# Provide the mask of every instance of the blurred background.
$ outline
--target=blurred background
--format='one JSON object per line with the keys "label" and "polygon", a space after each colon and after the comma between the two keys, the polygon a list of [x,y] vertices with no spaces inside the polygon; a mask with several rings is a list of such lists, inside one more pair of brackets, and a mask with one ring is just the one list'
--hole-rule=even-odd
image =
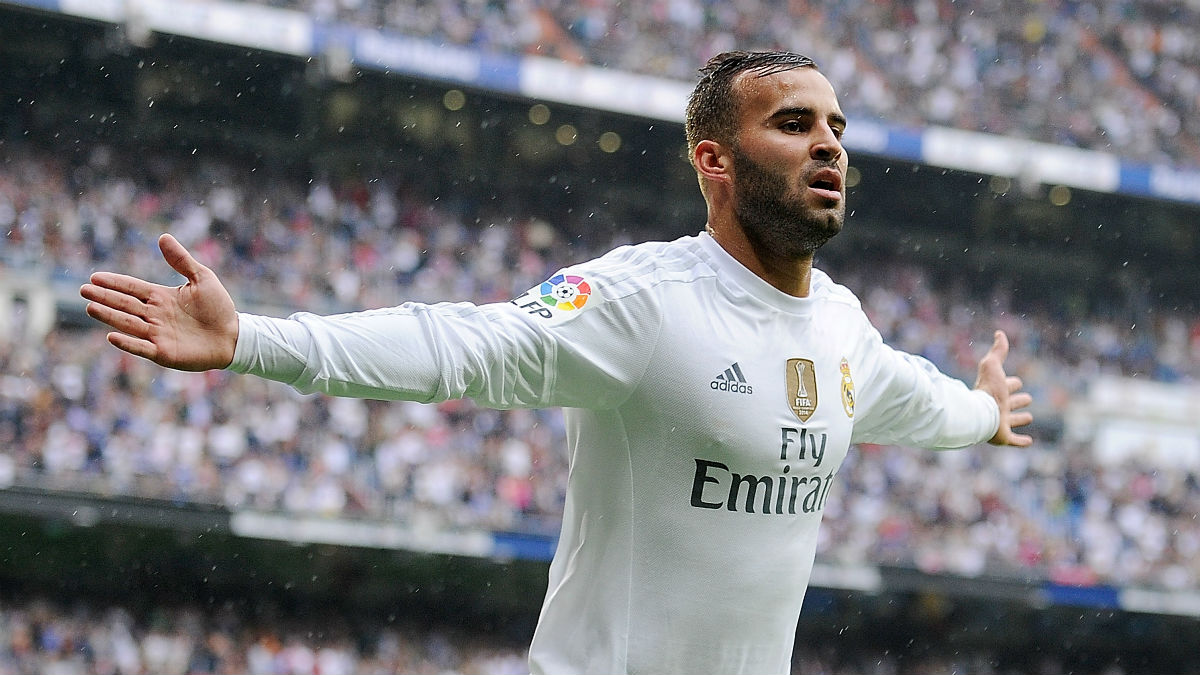
{"label": "blurred background", "polygon": [[886,340],[969,382],[997,326],[1014,342],[1009,365],[1036,397],[1035,447],[938,453],[878,445],[853,448],[828,502],[816,569],[797,632],[794,672],[809,675],[1155,675],[1200,673],[1200,243],[1200,2],[903,0],[885,2],[524,0],[278,0],[262,3],[149,0],[24,0],[0,4],[0,674],[180,674],[521,673],[555,544],[567,471],[560,411],[489,411],[460,400],[435,406],[334,399],[222,372],[175,374],[118,353],[85,315],[76,291],[93,269],[125,271],[177,285],[154,243],[169,230],[222,275],[242,310],[282,316],[299,309],[328,313],[418,301],[512,299],[562,267],[624,243],[698,233],[706,217],[683,140],[682,110],[700,64],[723,49],[785,48],[813,56],[837,89],[849,122],[849,214],[845,231],[819,253],[817,265],[857,293]]}

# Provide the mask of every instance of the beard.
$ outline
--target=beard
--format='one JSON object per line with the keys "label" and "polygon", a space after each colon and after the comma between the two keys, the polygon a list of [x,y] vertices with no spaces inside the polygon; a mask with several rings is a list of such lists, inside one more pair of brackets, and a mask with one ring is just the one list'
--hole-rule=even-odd
{"label": "beard", "polygon": [[[753,160],[734,146],[735,193],[734,212],[749,241],[760,254],[774,258],[798,259],[810,256],[843,228],[844,216],[844,198],[826,208],[817,208],[805,203],[803,191],[807,185],[789,186],[786,177],[769,169]],[[817,165],[812,171],[837,165],[829,163]]]}

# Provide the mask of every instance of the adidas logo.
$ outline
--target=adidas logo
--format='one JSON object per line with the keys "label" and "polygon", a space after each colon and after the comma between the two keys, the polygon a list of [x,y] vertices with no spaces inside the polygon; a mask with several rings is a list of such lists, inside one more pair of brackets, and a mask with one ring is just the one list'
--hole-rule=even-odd
{"label": "adidas logo", "polygon": [[718,375],[710,382],[710,386],[713,390],[744,394],[753,394],[752,386],[748,384],[744,375],[742,372],[738,363],[735,362],[722,373]]}

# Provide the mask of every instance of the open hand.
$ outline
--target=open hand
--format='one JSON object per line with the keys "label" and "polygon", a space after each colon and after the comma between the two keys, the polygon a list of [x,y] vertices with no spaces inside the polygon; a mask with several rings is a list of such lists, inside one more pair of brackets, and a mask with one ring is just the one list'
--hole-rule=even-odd
{"label": "open hand", "polygon": [[96,271],[80,289],[81,296],[90,302],[86,305],[86,313],[116,330],[107,334],[108,341],[120,349],[163,366],[181,370],[196,371],[224,368],[232,362],[238,335],[238,317],[232,298],[213,271],[201,264],[170,234],[162,234],[157,242],[166,262],[186,279],[186,283],[177,287],[168,287],[123,274]]}
{"label": "open hand", "polygon": [[1032,403],[1032,396],[1027,392],[1021,391],[1022,383],[1021,378],[1014,376],[1006,376],[1003,365],[1009,350],[1008,338],[1003,331],[997,330],[994,335],[994,343],[980,362],[975,388],[990,393],[998,404],[1000,412],[1000,423],[996,433],[988,442],[997,445],[1008,445],[1024,447],[1031,445],[1034,441],[1030,435],[1014,433],[1013,428],[1028,425],[1033,421],[1032,413],[1025,409]]}

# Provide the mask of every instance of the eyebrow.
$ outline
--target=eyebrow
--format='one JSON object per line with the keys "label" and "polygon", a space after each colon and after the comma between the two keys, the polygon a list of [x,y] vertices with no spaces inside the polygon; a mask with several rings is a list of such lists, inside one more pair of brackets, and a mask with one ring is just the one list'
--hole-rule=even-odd
{"label": "eyebrow", "polygon": [[[774,119],[780,117],[800,116],[807,117],[815,117],[816,113],[812,108],[800,106],[783,108],[771,115],[770,119]],[[833,112],[827,117],[832,124],[840,125],[843,129],[847,126],[848,122],[847,118],[839,112]]]}

